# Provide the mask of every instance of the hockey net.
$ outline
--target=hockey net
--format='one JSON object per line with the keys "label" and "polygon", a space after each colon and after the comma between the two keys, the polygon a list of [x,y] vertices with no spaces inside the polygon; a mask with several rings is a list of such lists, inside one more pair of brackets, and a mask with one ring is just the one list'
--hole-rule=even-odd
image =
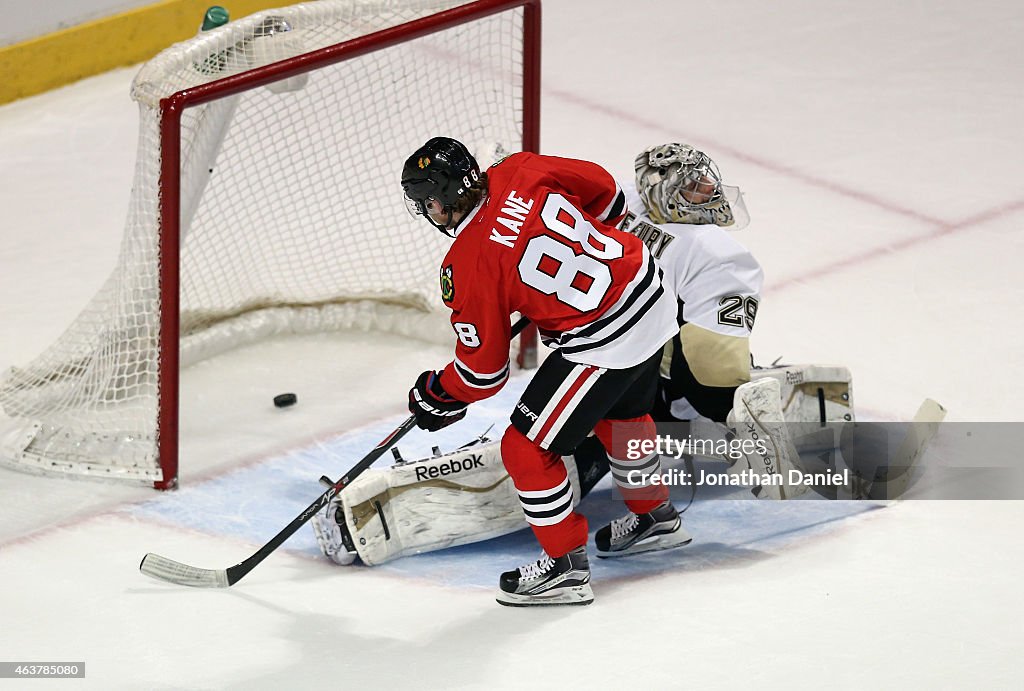
{"label": "hockey net", "polygon": [[170,47],[141,68],[131,88],[140,109],[140,132],[130,209],[116,270],[72,325],[51,347],[26,366],[9,369],[0,383],[0,462],[31,471],[130,480],[169,489],[177,483],[178,368],[225,350],[275,335],[347,328],[391,330],[422,338],[453,339],[442,315],[436,271],[449,241],[406,212],[397,178],[405,157],[428,138],[440,134],[458,138],[480,153],[482,166],[495,151],[536,150],[539,88],[539,0],[458,2],[429,0],[323,0],[253,14]]}

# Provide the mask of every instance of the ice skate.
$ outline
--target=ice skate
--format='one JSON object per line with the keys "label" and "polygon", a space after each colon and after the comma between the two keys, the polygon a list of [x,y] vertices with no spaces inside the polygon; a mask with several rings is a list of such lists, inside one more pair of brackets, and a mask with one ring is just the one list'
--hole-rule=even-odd
{"label": "ice skate", "polygon": [[502,605],[518,607],[564,605],[588,605],[595,599],[590,584],[590,569],[585,547],[580,547],[563,556],[553,559],[544,554],[536,561],[508,572],[503,573],[500,578],[500,590],[496,599]]}
{"label": "ice skate", "polygon": [[688,544],[692,541],[692,536],[682,527],[679,513],[671,503],[667,501],[649,513],[639,515],[631,512],[597,531],[595,538],[597,556],[602,558],[626,556],[651,551],[670,549]]}

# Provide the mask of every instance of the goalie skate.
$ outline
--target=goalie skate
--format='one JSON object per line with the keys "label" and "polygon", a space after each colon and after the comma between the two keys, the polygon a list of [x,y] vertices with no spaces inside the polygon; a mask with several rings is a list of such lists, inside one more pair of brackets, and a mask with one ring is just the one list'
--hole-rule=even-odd
{"label": "goalie skate", "polygon": [[585,547],[580,547],[562,556],[554,559],[544,554],[536,561],[502,574],[499,583],[500,589],[496,599],[499,604],[518,607],[564,605],[588,605],[595,599],[590,584],[590,569]]}
{"label": "goalie skate", "polygon": [[598,557],[604,558],[625,556],[652,551],[670,549],[688,544],[692,541],[692,535],[682,527],[679,513],[669,501],[649,513],[639,515],[631,512],[599,530],[595,536]]}
{"label": "goalie skate", "polygon": [[348,565],[354,562],[357,555],[345,522],[340,500],[336,498],[330,501],[324,510],[315,514],[311,520],[311,525],[315,534],[317,542],[323,554],[339,565]]}

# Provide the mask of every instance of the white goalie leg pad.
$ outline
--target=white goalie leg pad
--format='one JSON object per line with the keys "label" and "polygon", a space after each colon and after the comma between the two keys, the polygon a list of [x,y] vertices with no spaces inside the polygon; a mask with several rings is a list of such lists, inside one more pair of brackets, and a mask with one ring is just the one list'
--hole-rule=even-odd
{"label": "white goalie leg pad", "polygon": [[751,380],[756,381],[763,378],[770,378],[779,382],[783,415],[789,426],[790,435],[798,452],[816,452],[836,448],[838,444],[838,433],[845,423],[855,421],[852,384],[852,376],[845,366],[813,365],[798,365],[785,365],[751,369]]}
{"label": "white goalie leg pad", "polygon": [[764,378],[772,378],[779,382],[783,415],[791,423],[817,423],[823,425],[830,422],[854,422],[852,379],[849,369],[843,366],[815,365],[802,364],[752,368],[750,372],[752,382]]}
{"label": "white goalie leg pad", "polygon": [[[404,556],[423,553],[498,537],[526,527],[518,493],[502,462],[499,441],[490,441],[436,457],[365,472],[341,493],[345,519],[359,557],[366,565],[377,565]],[[574,464],[566,463],[567,467],[577,502],[579,494]]]}
{"label": "white goalie leg pad", "polygon": [[753,475],[762,477],[761,490],[756,494],[760,498],[791,499],[807,492],[809,487],[801,482],[802,474],[793,463],[798,456],[782,411],[779,380],[771,377],[766,377],[741,385],[735,393],[733,413],[737,437],[743,441]]}
{"label": "white goalie leg pad", "polygon": [[713,421],[703,416],[690,420],[690,430],[691,446],[690,453],[696,458],[726,462],[731,466],[735,466],[740,456],[725,453],[722,449],[723,444],[727,447],[732,443],[735,435],[727,425]]}

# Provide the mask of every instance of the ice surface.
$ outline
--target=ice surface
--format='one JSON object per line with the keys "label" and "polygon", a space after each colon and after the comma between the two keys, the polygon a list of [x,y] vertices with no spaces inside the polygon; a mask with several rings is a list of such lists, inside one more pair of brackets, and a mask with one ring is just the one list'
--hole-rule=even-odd
{"label": "ice surface", "polygon": [[[320,493],[316,477],[341,473],[403,419],[405,391],[420,370],[446,362],[447,348],[375,334],[344,334],[273,341],[199,364],[183,374],[182,490],[172,493],[27,476],[0,468],[0,657],[9,660],[85,660],[87,689],[451,688],[1008,688],[1023,674],[1021,502],[784,503],[700,500],[685,515],[695,543],[677,552],[595,564],[595,605],[573,610],[520,611],[497,607],[490,594],[499,572],[536,556],[529,533],[369,568],[337,568],[319,556],[309,530],[303,530],[237,585],[226,591],[190,590],[145,579],[136,566],[149,550],[202,567],[224,568],[248,556]],[[555,0],[544,5],[542,150],[593,159],[626,177],[637,150],[663,141],[684,140],[711,153],[729,183],[743,188],[753,221],[740,236],[766,267],[767,287],[752,343],[758,361],[845,363],[854,374],[858,413],[866,419],[907,420],[927,395],[947,406],[950,420],[1020,420],[1024,195],[1021,186],[1024,9],[1008,0],[973,3],[700,3]],[[131,67],[0,108],[0,275],[0,367],[26,362],[59,334],[113,268],[127,207],[135,146],[136,112],[128,97]],[[475,406],[468,420],[433,437],[417,434],[401,444],[406,456],[463,443],[505,416],[523,380],[515,379],[499,399]],[[620,509],[601,488],[582,505],[595,529]],[[270,399],[285,390],[299,393],[298,406],[278,411]],[[941,432],[931,453],[943,454]]]}

